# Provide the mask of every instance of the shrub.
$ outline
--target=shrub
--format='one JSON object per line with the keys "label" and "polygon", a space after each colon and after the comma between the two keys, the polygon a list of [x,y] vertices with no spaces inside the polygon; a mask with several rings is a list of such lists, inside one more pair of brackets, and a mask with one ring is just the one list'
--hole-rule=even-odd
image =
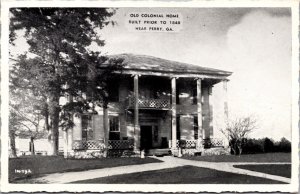
{"label": "shrub", "polygon": [[267,152],[265,153],[270,152],[274,152],[275,151],[274,148],[274,144],[273,140],[269,139],[270,138],[265,138],[264,141],[264,152]]}
{"label": "shrub", "polygon": [[279,152],[291,152],[291,142],[284,138],[283,138],[279,141],[275,142],[271,139],[266,137],[267,138],[259,139],[253,139],[255,138],[249,139],[244,139],[242,145],[243,154],[253,154],[260,153]]}
{"label": "shrub", "polygon": [[208,149],[212,147],[212,144],[210,139],[209,138],[205,138],[207,139],[204,139],[203,143],[203,147],[206,149]]}
{"label": "shrub", "polygon": [[263,153],[264,151],[263,141],[260,139],[246,139],[246,140],[243,146],[243,150],[244,154],[248,154]]}
{"label": "shrub", "polygon": [[279,143],[279,150],[277,151],[282,152],[291,152],[291,142],[283,137]]}

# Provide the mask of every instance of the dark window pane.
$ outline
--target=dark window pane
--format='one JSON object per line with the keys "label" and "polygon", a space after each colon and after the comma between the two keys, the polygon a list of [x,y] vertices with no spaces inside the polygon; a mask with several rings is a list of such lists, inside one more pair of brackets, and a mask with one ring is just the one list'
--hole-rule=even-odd
{"label": "dark window pane", "polygon": [[194,116],[194,139],[198,139],[198,117],[196,116]]}
{"label": "dark window pane", "polygon": [[180,140],[181,133],[180,132],[180,116],[177,116],[176,119],[176,124],[177,128],[176,126],[177,131],[177,135],[175,136],[177,136],[177,140]]}
{"label": "dark window pane", "polygon": [[193,104],[197,104],[197,88],[193,88],[193,92],[192,90],[193,94],[192,93],[193,96]]}
{"label": "dark window pane", "polygon": [[120,140],[120,132],[110,132],[109,135],[109,140]]}
{"label": "dark window pane", "polygon": [[109,130],[112,131],[119,131],[119,117],[117,116],[110,116],[109,119],[109,128],[110,126]]}

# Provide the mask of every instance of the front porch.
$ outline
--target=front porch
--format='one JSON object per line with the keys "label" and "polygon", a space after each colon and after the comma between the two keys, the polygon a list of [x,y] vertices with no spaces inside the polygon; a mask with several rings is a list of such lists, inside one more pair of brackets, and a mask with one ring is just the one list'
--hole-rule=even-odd
{"label": "front porch", "polygon": [[[213,124],[213,106],[211,98],[213,85],[217,80],[199,78],[175,77],[163,77],[140,75],[130,75],[113,82],[115,91],[114,97],[106,109],[97,109],[98,114],[90,113],[83,114],[74,118],[75,125],[73,130],[68,130],[65,135],[65,152],[66,157],[72,156],[89,155],[87,157],[126,157],[135,155],[140,156],[141,152],[152,153],[167,153],[164,150],[168,149],[173,156],[201,154],[205,150],[213,148],[223,148],[227,146],[223,140],[214,137]],[[224,80],[224,90],[226,93],[226,80]],[[226,98],[223,103],[226,104]],[[225,109],[225,118],[227,113]]]}
{"label": "front porch", "polygon": [[[108,146],[106,147],[105,143],[101,140],[80,140],[74,141],[73,146],[74,153],[70,155],[79,158],[87,158],[110,157],[128,157],[135,156],[140,157],[140,153],[134,152],[134,140],[133,139],[129,140],[108,140]],[[175,156],[186,155],[206,155],[214,149],[224,150],[225,155],[225,144],[223,139],[217,138],[207,139],[201,140],[200,146],[198,146],[198,140],[176,140],[176,146],[172,146],[172,140],[169,140],[168,144],[168,148],[152,148],[154,147],[140,150],[146,155],[155,155],[160,156],[172,154]],[[219,153],[215,155],[220,155]],[[176,147],[176,149],[173,148]]]}

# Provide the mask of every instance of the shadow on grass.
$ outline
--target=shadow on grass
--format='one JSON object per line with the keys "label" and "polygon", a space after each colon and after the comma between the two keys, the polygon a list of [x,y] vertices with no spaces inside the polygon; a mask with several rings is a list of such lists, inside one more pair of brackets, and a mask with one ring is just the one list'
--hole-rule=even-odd
{"label": "shadow on grass", "polygon": [[208,156],[204,156],[194,157],[196,156],[188,157],[183,157],[186,159],[194,160],[199,161],[218,162],[255,162],[259,163],[272,162],[291,162],[291,153],[266,153],[262,154],[250,154],[238,156],[232,155],[222,155]]}
{"label": "shadow on grass", "polygon": [[151,163],[158,162],[163,162],[159,160],[154,158],[144,158],[144,159],[136,157],[128,158],[112,158],[90,159],[66,159],[62,156],[26,156],[28,157],[13,158],[9,159],[9,181],[14,182],[21,179],[25,179],[29,178],[38,177],[44,174],[55,173],[59,172],[82,171],[93,169],[97,169],[113,167],[131,165]]}
{"label": "shadow on grass", "polygon": [[260,165],[234,165],[235,168],[239,168],[253,171],[260,172],[268,174],[280,176],[288,178],[291,178],[291,165],[287,164],[269,165],[262,164]]}
{"label": "shadow on grass", "polygon": [[191,166],[183,166],[181,167],[171,168],[167,169],[126,174],[122,175],[118,175],[107,177],[85,180],[73,182],[74,183],[83,183],[106,184],[284,184],[283,182],[251,176],[237,174],[219,171],[210,169]]}

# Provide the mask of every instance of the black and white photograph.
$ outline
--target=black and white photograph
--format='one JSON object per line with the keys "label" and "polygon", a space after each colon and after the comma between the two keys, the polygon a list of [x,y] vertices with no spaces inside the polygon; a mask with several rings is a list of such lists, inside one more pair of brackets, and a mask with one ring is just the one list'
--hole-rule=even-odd
{"label": "black and white photograph", "polygon": [[299,133],[298,124],[299,116],[298,97],[299,55],[298,24],[299,16],[298,1],[273,1],[267,5],[262,1],[251,1],[245,6],[231,2],[211,1],[171,3],[153,2],[100,2],[71,1],[67,3],[46,2],[5,1],[2,8],[1,117],[1,182],[3,191],[178,191],[281,191],[296,192],[299,186],[298,171],[299,160],[298,151]]}

